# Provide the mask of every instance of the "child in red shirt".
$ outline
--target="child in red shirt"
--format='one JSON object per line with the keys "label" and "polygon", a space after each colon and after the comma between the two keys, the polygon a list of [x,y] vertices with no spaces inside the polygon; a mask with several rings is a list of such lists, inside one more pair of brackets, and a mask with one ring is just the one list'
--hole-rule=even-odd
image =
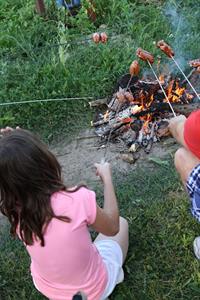
{"label": "child in red shirt", "polygon": [[[191,212],[194,217],[200,222],[200,109],[191,114],[188,118],[182,115],[175,117],[171,119],[169,125],[169,129],[173,136],[182,147],[178,149],[175,155],[175,166],[177,170],[181,177],[183,183],[186,188],[190,198],[191,202]],[[194,252],[197,258],[200,259],[200,237],[196,237],[194,241]]]}

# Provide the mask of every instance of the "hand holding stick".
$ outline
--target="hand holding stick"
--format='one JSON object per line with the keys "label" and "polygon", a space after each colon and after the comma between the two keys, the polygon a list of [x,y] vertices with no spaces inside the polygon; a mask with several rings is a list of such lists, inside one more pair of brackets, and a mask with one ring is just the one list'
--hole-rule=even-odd
{"label": "hand holding stick", "polygon": [[96,168],[96,175],[100,177],[103,183],[104,183],[112,178],[111,172],[111,168],[109,163],[104,161],[104,159],[102,159],[101,163],[96,163],[94,164]]}

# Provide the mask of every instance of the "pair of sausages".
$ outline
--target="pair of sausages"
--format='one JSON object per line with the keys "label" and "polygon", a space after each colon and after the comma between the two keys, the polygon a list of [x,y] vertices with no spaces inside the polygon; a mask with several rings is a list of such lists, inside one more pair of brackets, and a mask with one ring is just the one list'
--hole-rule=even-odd
{"label": "pair of sausages", "polygon": [[97,44],[100,42],[105,43],[107,42],[108,38],[107,34],[104,32],[101,33],[95,32],[92,37],[93,41]]}
{"label": "pair of sausages", "polygon": [[[136,55],[141,59],[144,61],[149,61],[152,65],[154,61],[154,59],[153,55],[149,52],[142,49],[143,48],[138,48],[136,52]],[[167,56],[171,58],[173,55],[174,57],[174,52],[170,46],[162,40],[157,43],[157,47],[161,49]]]}

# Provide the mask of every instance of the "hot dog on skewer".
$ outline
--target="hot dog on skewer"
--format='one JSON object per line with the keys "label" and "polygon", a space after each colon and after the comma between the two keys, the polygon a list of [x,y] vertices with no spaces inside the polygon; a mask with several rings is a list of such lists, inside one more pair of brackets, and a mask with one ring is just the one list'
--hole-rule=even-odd
{"label": "hot dog on skewer", "polygon": [[164,40],[159,40],[161,41],[157,42],[157,47],[161,49],[161,51],[163,51],[167,56],[171,58],[173,55],[174,57],[174,52],[170,46],[166,43],[165,44]]}
{"label": "hot dog on skewer", "polygon": [[200,59],[197,59],[189,61],[189,65],[192,67],[196,68],[200,67]]}
{"label": "hot dog on skewer", "polygon": [[106,43],[108,39],[108,37],[106,33],[105,32],[101,32],[103,33],[100,33],[100,39],[102,43]]}
{"label": "hot dog on skewer", "polygon": [[129,70],[131,76],[136,75],[137,76],[139,74],[140,68],[139,64],[137,60],[134,60],[131,64]]}
{"label": "hot dog on skewer", "polygon": [[100,42],[101,37],[99,33],[97,32],[95,32],[92,36],[93,41],[97,44]]}
{"label": "hot dog on skewer", "polygon": [[153,55],[149,52],[142,49],[143,48],[138,48],[136,52],[136,55],[141,59],[144,61],[149,61],[152,65],[154,61],[154,59]]}

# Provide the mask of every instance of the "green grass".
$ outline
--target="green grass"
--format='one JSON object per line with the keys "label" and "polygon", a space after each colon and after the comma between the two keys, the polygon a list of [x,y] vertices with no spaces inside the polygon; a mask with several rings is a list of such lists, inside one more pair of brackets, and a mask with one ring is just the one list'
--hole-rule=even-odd
{"label": "green grass", "polygon": [[[198,56],[198,42],[200,34],[199,26],[198,1],[172,1],[170,7],[180,15],[180,20],[177,27],[170,19],[165,1],[133,1],[95,0],[97,19],[94,25],[89,19],[83,6],[76,18],[66,17],[67,28],[63,25],[65,11],[56,9],[51,0],[46,1],[48,10],[46,18],[42,18],[34,13],[34,1],[13,0],[0,0],[0,69],[1,73],[0,86],[0,102],[52,98],[91,96],[96,98],[108,96],[112,91],[113,87],[120,75],[126,73],[132,60],[135,59],[135,51],[139,46],[151,51],[156,55],[160,54],[165,62],[169,60],[155,48],[155,41],[164,38],[178,50],[177,45],[181,45],[182,52],[187,59]],[[53,102],[44,104],[29,104],[5,107],[1,107],[0,126],[9,125],[13,126],[18,125],[35,130],[50,140],[61,134],[73,134],[88,125],[93,113],[89,108],[88,101]],[[91,42],[83,44],[76,44],[76,42],[86,38],[98,29],[104,23],[109,36],[109,42],[105,45],[96,45]],[[146,64],[141,63],[143,71],[150,71]],[[67,43],[62,46],[54,46],[60,43]]]}
{"label": "green grass", "polygon": [[[200,278],[199,263],[194,257],[192,246],[193,239],[199,234],[199,225],[191,216],[189,212],[189,204],[182,187],[179,182],[173,166],[171,164],[167,167],[156,167],[154,171],[150,170],[147,172],[143,170],[130,174],[122,181],[117,178],[115,179],[121,214],[128,219],[130,231],[130,245],[128,255],[125,266],[125,281],[117,287],[111,298],[117,300],[127,300],[125,299],[144,300],[149,299],[153,300],[182,299],[184,300],[199,299],[200,286],[199,288]],[[0,250],[0,294],[2,300],[24,300],[31,299],[35,300],[44,299],[44,297],[39,295],[32,285],[29,269],[30,262],[25,249],[21,242],[12,240],[8,235],[8,230],[6,229],[1,237]],[[102,197],[102,192],[98,191],[98,196]]]}
{"label": "green grass", "polygon": [[[185,64],[188,59],[199,57],[200,24],[199,19],[199,0],[145,0],[96,0],[97,21],[93,24],[88,18],[83,7],[76,18],[66,17],[67,29],[63,24],[65,11],[56,9],[52,0],[46,1],[48,10],[44,19],[34,13],[34,1],[28,0],[0,0],[0,102],[38,99],[91,96],[95,98],[104,97],[110,94],[118,78],[128,71],[131,61],[135,59],[135,50],[140,46],[152,52],[155,56],[161,55],[163,64],[170,61],[156,49],[155,42],[160,39],[164,39],[172,45],[180,62],[187,72],[189,68]],[[130,248],[125,268],[125,281],[117,288],[111,298],[117,300],[125,299],[144,300],[199,299],[200,290],[199,285],[200,277],[198,261],[193,258],[192,241],[199,233],[199,224],[190,217],[188,201],[171,164],[170,167],[157,167],[154,172],[150,170],[137,170],[122,181],[121,177],[115,179],[120,206],[121,214],[128,218],[130,229]],[[0,108],[0,126],[8,125],[13,126],[18,125],[38,132],[49,141],[65,137],[73,136],[80,130],[88,126],[94,112],[89,109],[87,100],[60,102],[44,104],[27,104]],[[0,238],[0,300],[35,300],[44,299],[33,287],[29,272],[29,259],[23,246],[19,241],[13,241],[8,235],[7,228]],[[91,42],[83,44],[75,42],[87,38],[103,24],[110,40],[106,45],[96,45]],[[148,66],[141,62],[142,72],[149,72]],[[66,43],[62,46],[58,46],[59,43]],[[171,65],[171,71],[176,71]]]}

